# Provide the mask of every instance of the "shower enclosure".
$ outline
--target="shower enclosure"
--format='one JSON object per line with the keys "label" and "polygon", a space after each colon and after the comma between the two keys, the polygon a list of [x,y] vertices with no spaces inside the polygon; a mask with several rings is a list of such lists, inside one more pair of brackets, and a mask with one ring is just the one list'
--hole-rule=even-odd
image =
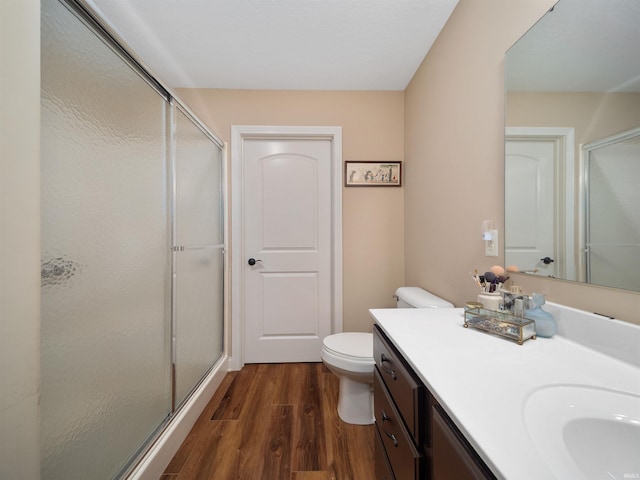
{"label": "shower enclosure", "polygon": [[637,181],[640,176],[640,127],[583,145],[583,180],[584,228],[584,254],[586,281],[593,284],[640,291],[640,209],[638,209],[638,192]]}
{"label": "shower enclosure", "polygon": [[126,473],[223,354],[223,290],[224,249],[223,145],[89,16],[73,2],[42,0],[42,121],[42,221],[41,442],[43,479],[115,478]]}

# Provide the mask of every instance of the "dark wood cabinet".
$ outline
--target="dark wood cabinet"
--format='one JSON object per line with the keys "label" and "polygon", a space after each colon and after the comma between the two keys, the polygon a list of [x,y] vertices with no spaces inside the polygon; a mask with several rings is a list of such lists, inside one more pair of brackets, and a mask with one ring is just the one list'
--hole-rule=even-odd
{"label": "dark wood cabinet", "polygon": [[494,479],[495,477],[469,444],[462,434],[453,423],[440,406],[435,405],[432,410],[433,434],[432,471],[432,480],[443,480],[458,479],[479,480]]}
{"label": "dark wood cabinet", "polygon": [[381,330],[377,328],[374,338],[374,357],[376,364],[376,368],[381,378],[383,384],[386,388],[405,424],[407,429],[421,451],[428,447],[430,421],[421,413],[430,407],[428,403],[429,397],[428,392],[416,374]]}
{"label": "dark wood cabinet", "polygon": [[395,480],[392,469],[386,454],[380,454],[380,452],[385,452],[385,448],[382,439],[378,430],[376,428],[376,445],[375,466],[376,480]]}
{"label": "dark wood cabinet", "polygon": [[375,415],[377,430],[382,442],[386,456],[396,479],[417,479],[424,478],[422,473],[426,470],[425,465],[426,459],[422,452],[418,451],[414,439],[407,429],[401,416],[383,384],[379,373],[375,370],[374,377],[374,393]]}
{"label": "dark wood cabinet", "polygon": [[377,324],[374,328],[374,355],[376,366],[374,377],[374,403],[377,439],[376,446],[376,480],[491,480],[495,477],[430,393],[417,375]]}

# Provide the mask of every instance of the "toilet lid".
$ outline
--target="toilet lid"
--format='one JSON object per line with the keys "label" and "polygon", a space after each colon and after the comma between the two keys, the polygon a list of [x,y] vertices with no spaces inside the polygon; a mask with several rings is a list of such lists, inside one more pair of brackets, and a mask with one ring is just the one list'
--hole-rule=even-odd
{"label": "toilet lid", "polygon": [[345,332],[324,337],[323,344],[325,348],[340,355],[358,358],[373,359],[373,334],[361,332]]}

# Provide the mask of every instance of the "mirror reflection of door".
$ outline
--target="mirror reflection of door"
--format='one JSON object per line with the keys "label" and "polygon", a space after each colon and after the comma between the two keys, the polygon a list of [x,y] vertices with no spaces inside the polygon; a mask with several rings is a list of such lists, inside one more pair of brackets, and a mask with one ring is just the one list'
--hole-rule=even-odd
{"label": "mirror reflection of door", "polygon": [[566,224],[572,225],[572,219],[568,219],[563,206],[567,195],[572,195],[572,183],[566,178],[573,178],[572,172],[566,172],[566,166],[572,163],[566,158],[572,154],[564,145],[573,145],[573,141],[566,138],[571,133],[564,128],[562,132],[551,129],[544,130],[532,128],[513,129],[508,128],[505,146],[505,248],[505,265],[516,266],[521,271],[546,276],[574,276],[572,234],[567,232]]}
{"label": "mirror reflection of door", "polygon": [[640,210],[637,203],[637,178],[640,178],[640,127],[584,146],[585,176],[585,242],[584,246],[586,281],[594,284],[636,290],[640,290]]}
{"label": "mirror reflection of door", "polygon": [[[549,141],[529,141],[514,140],[506,142],[505,173],[505,194],[510,200],[505,206],[506,225],[505,240],[506,265],[515,265],[522,271],[548,276],[555,276],[558,259],[555,242],[555,231],[553,207],[554,201],[554,144]],[[555,261],[545,264],[541,259],[547,257]]]}

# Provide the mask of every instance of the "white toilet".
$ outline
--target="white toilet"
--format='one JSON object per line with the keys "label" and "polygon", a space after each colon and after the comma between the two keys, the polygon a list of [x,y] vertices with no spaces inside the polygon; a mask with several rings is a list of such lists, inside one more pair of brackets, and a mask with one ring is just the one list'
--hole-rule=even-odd
{"label": "white toilet", "polygon": [[[324,338],[321,357],[327,368],[337,375],[340,379],[338,406],[338,414],[345,423],[364,425],[374,423],[373,394],[373,374],[375,366],[373,355],[373,333],[346,332],[330,335]],[[402,287],[397,289],[395,296],[397,303],[397,308],[454,308],[451,303],[428,292],[418,287]]]}

